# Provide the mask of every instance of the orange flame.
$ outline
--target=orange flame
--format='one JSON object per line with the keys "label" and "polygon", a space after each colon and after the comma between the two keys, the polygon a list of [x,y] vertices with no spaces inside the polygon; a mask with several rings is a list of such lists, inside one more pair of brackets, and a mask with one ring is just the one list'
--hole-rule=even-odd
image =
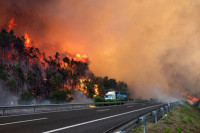
{"label": "orange flame", "polygon": [[97,106],[93,105],[89,105],[90,108],[95,108]]}
{"label": "orange flame", "polygon": [[[89,93],[87,89],[86,81],[90,82],[91,80],[90,79],[82,78],[80,79],[79,80],[79,84],[76,88],[75,90],[78,91],[79,90],[85,94],[89,96]],[[98,86],[96,83],[94,86],[94,90],[95,94],[92,96],[95,97],[99,95],[99,91]]]}
{"label": "orange flame", "polygon": [[191,96],[188,95],[187,92],[182,92],[181,95],[185,98],[188,103],[193,104],[195,103],[193,102],[196,102],[200,100],[200,98],[195,97]]}
{"label": "orange flame", "polygon": [[93,97],[95,97],[99,95],[99,91],[98,86],[96,83],[94,86],[95,95],[94,93]]}
{"label": "orange flame", "polygon": [[11,19],[8,24],[8,30],[6,31],[10,32],[10,31],[13,27],[13,26],[17,25],[14,23],[14,18],[11,18]]}
{"label": "orange flame", "polygon": [[86,63],[88,60],[88,58],[86,54],[80,55],[82,54],[77,53],[75,57],[72,58],[76,61],[78,61]]}
{"label": "orange flame", "polygon": [[30,47],[31,41],[31,40],[28,34],[25,32],[24,35],[26,47]]}
{"label": "orange flame", "polygon": [[[78,62],[87,63],[88,61],[88,56],[85,54],[82,55],[78,53],[76,53],[75,56],[66,55],[66,58],[67,56],[70,60],[74,59],[73,60]],[[51,48],[54,49],[54,47]]]}
{"label": "orange flame", "polygon": [[78,88],[76,88],[76,91],[79,90],[85,94],[88,95],[90,94],[88,93],[86,83],[87,79],[83,78],[81,79],[79,79],[79,81],[80,83]]}

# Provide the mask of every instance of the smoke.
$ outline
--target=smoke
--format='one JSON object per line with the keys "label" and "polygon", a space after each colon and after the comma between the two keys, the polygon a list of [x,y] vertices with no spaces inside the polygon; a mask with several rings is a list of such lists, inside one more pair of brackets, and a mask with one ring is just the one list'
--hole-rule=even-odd
{"label": "smoke", "polygon": [[75,91],[73,94],[74,100],[71,101],[71,103],[91,103],[94,101],[91,99],[87,98],[87,97],[83,92],[79,91]]}
{"label": "smoke", "polygon": [[6,90],[2,89],[1,83],[0,85],[0,106],[7,106],[18,105],[18,97],[14,95],[10,92]]}
{"label": "smoke", "polygon": [[49,1],[39,0],[34,0],[26,1],[20,0],[16,1],[12,0],[0,1],[0,10],[1,15],[0,22],[0,27],[5,27],[10,18],[14,16],[16,25],[13,29],[21,36],[24,31],[28,32],[36,45],[48,54],[56,53],[55,51],[67,52],[71,54],[80,53],[87,54],[91,62],[90,67],[96,76],[106,76],[127,82],[131,92],[138,96],[147,97],[157,96],[157,91],[167,95],[179,96],[180,92],[186,89],[192,93],[199,95],[199,70],[200,66],[199,57],[200,41],[199,37],[200,33],[200,21],[199,17],[200,7],[200,0],[165,0],[161,1],[153,0],[149,1],[141,0],[128,0],[124,1],[120,0],[66,0],[53,0]]}

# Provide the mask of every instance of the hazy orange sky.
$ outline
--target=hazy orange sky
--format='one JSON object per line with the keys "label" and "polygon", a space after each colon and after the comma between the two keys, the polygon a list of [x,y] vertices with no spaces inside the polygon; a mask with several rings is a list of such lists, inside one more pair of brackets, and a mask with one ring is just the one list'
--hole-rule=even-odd
{"label": "hazy orange sky", "polygon": [[200,93],[199,85],[200,55],[200,0],[164,0],[160,1],[156,0],[146,1],[148,0],[71,0],[33,1],[25,2],[21,0],[14,2],[10,0],[1,3],[0,24],[2,28],[11,17],[15,18],[18,25],[14,28],[20,33],[26,31],[44,51],[49,52],[54,45],[58,51],[67,52],[72,54],[76,53],[87,54],[90,60],[90,69],[98,76],[106,76],[127,82],[130,88],[131,92],[139,96],[149,97],[164,94],[174,95],[185,89],[187,89],[194,93]]}

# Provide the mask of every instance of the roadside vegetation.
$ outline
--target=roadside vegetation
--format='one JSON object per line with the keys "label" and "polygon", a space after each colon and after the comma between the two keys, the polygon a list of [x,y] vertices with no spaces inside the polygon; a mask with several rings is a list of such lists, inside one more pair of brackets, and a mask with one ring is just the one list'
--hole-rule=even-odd
{"label": "roadside vegetation", "polygon": [[94,101],[95,103],[100,102],[116,102],[125,101],[125,99],[124,98],[112,99],[108,99],[106,100],[102,97],[98,96],[94,98]]}
{"label": "roadside vegetation", "polygon": [[[197,109],[196,107],[186,103],[185,105],[179,105],[168,113],[168,115],[160,120],[159,120],[157,124],[153,123],[148,123],[147,121],[147,127],[146,129],[147,133],[200,133],[200,113]],[[140,128],[135,129],[131,129],[130,132],[135,133],[143,133],[143,126],[138,127]]]}
{"label": "roadside vegetation", "polygon": [[27,92],[22,93],[20,95],[20,99],[18,101],[19,104],[31,104],[32,100],[33,100],[33,96],[29,93]]}

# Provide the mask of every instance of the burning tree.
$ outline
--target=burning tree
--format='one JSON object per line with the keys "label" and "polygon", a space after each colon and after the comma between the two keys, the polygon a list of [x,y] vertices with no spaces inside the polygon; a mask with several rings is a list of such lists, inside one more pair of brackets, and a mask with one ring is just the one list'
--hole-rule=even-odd
{"label": "burning tree", "polygon": [[88,63],[88,59],[87,55],[77,53],[74,57],[69,55],[63,56],[63,53],[56,52],[54,57],[50,56],[46,58],[44,53],[41,53],[39,49],[32,45],[31,39],[29,35],[25,32],[24,36],[18,37],[13,33],[12,27],[15,26],[14,19],[10,20],[7,32],[4,28],[0,33],[0,80],[2,85],[4,89],[10,90],[17,95],[23,92],[28,92],[37,100],[48,99],[53,97],[54,100],[58,95],[56,94],[64,94],[69,100],[75,91],[80,91],[84,94],[91,98],[96,97],[99,95],[103,95],[110,89],[121,91],[127,91],[128,87],[126,83],[122,82],[118,82],[114,79],[110,79],[107,77],[104,78],[100,77],[96,77],[93,73],[89,71]]}

